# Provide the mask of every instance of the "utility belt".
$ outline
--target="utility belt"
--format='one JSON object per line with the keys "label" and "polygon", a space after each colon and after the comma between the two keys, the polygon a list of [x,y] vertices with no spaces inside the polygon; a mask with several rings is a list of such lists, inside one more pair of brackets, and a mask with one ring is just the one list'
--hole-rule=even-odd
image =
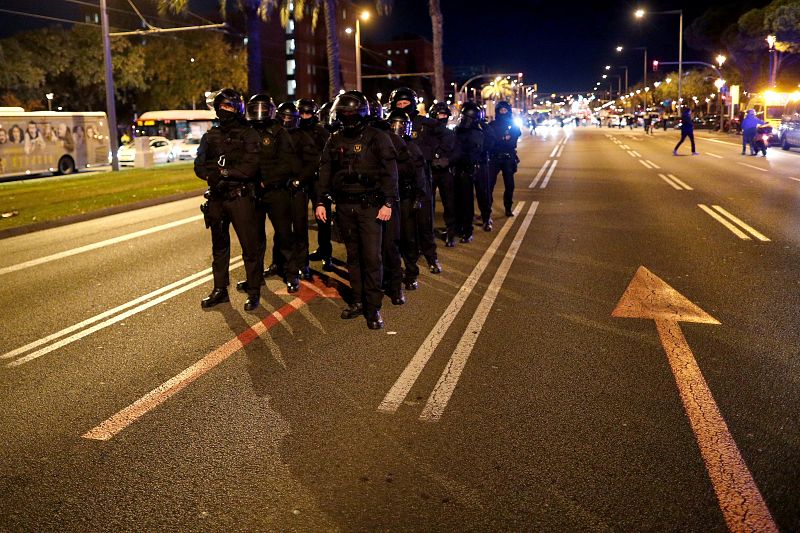
{"label": "utility belt", "polygon": [[341,178],[342,182],[349,185],[359,184],[366,188],[374,188],[377,184],[377,180],[371,177],[358,173],[353,172],[351,173],[348,172],[343,174]]}
{"label": "utility belt", "polygon": [[335,194],[335,199],[337,204],[354,204],[361,205],[362,208],[374,207],[378,207],[384,204],[384,195],[379,191],[370,191],[372,192],[356,193],[339,192]]}
{"label": "utility belt", "polygon": [[402,182],[399,186],[399,194],[401,199],[412,199],[417,197],[416,191],[412,183],[403,184]]}
{"label": "utility belt", "polygon": [[288,188],[286,182],[273,182],[269,183],[260,183],[260,193],[263,194],[269,192],[280,190],[287,190]]}
{"label": "utility belt", "polygon": [[498,152],[496,153],[492,153],[490,157],[493,160],[503,161],[507,160],[516,159],[516,154],[508,152]]}
{"label": "utility belt", "polygon": [[238,198],[247,197],[256,197],[256,183],[246,183],[223,180],[213,188],[208,189],[204,196],[208,199],[230,201]]}

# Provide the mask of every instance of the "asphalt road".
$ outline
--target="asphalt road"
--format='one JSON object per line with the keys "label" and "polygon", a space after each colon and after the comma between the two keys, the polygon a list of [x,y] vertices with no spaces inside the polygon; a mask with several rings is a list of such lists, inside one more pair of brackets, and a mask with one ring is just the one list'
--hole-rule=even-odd
{"label": "asphalt road", "polygon": [[[796,311],[800,289],[800,155],[773,149],[767,159],[741,156],[731,137],[698,138],[699,156],[671,155],[676,133],[581,128],[545,131],[521,142],[515,218],[501,215],[502,180],[496,189],[495,231],[476,230],[475,243],[440,250],[444,273],[424,275],[405,307],[384,306],[385,330],[373,333],[361,320],[339,320],[347,272],[343,270],[291,296],[272,278],[258,313],[243,312],[244,295],[232,292],[232,303],[203,313],[198,302],[209,290],[210,243],[198,212],[199,199],[191,199],[0,241],[0,531],[172,531],[465,530],[590,531],[800,529],[800,317]],[[238,261],[231,279],[244,278]]]}

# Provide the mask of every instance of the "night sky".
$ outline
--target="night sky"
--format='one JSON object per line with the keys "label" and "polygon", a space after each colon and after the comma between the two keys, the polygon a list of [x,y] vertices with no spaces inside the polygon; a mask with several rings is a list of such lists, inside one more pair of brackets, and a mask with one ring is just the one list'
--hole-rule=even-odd
{"label": "night sky", "polygon": [[[685,26],[709,7],[732,4],[721,0],[684,0],[683,7],[679,1],[579,2],[528,0],[500,0],[482,3],[462,0],[441,0],[444,19],[444,60],[447,65],[486,65],[491,71],[524,72],[526,83],[539,83],[539,92],[589,91],[600,78],[605,64],[629,66],[631,84],[641,79],[643,64],[642,52],[632,50],[621,56],[614,51],[615,45],[647,46],[650,60],[677,61],[678,16],[669,15],[650,16],[643,20],[636,20],[631,14],[639,6],[655,11],[685,8]],[[364,40],[386,40],[405,32],[417,33],[430,38],[430,21],[426,0],[395,0],[391,15],[371,21],[363,26]],[[77,17],[77,9],[62,0],[35,2],[27,0],[0,0],[0,7],[73,19]],[[0,13],[0,36],[5,37],[18,31],[49,24],[45,22]],[[190,0],[191,9],[202,12],[215,9],[218,0]],[[711,54],[684,47],[685,60],[711,60]],[[769,2],[753,0],[754,6],[765,6]],[[359,4],[368,6],[371,2],[363,0]],[[503,9],[491,9],[492,4]]]}

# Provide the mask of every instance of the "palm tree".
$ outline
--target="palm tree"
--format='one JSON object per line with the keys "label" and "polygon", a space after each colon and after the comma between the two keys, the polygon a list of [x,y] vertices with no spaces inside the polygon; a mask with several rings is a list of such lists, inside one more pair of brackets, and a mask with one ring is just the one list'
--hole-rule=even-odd
{"label": "palm tree", "polygon": [[434,97],[441,102],[445,100],[443,64],[442,54],[443,42],[443,19],[439,0],[429,0],[429,13],[431,17],[432,25],[433,47],[434,75],[433,85]]}
{"label": "palm tree", "polygon": [[508,79],[502,78],[500,80],[496,80],[483,87],[481,91],[481,95],[484,100],[490,100],[495,101],[508,100],[513,97],[514,91]]}

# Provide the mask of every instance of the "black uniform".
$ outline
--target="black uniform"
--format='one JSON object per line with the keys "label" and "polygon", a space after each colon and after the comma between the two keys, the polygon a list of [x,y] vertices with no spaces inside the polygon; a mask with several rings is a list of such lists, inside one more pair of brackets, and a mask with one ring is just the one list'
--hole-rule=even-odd
{"label": "black uniform", "polygon": [[308,213],[309,191],[313,186],[318,171],[321,153],[314,141],[306,132],[298,128],[290,128],[289,131],[295,152],[294,167],[293,171],[294,176],[289,185],[289,189],[291,196],[291,203],[293,247],[293,264],[298,265],[306,275],[308,271],[309,260],[308,221]]}
{"label": "black uniform", "polygon": [[490,163],[489,168],[489,188],[487,197],[489,213],[491,211],[493,200],[493,192],[498,173],[502,172],[504,184],[504,207],[507,215],[512,210],[514,187],[515,189],[514,176],[517,170],[518,159],[516,150],[517,142],[521,134],[520,129],[514,124],[510,115],[503,118],[499,117],[488,125],[494,141],[489,152]]}
{"label": "black uniform", "polygon": [[398,167],[400,202],[401,240],[401,251],[405,267],[404,279],[407,287],[413,287],[419,275],[418,261],[420,253],[420,246],[419,217],[427,218],[424,212],[427,192],[426,177],[426,167],[424,157],[419,147],[413,143],[406,143],[398,137],[405,145],[405,154],[398,153]]}
{"label": "black uniform", "polygon": [[416,217],[419,236],[419,246],[422,253],[430,265],[438,263],[438,257],[433,223],[434,217],[433,185],[432,186],[431,164],[438,149],[442,143],[446,127],[438,121],[418,114],[415,108],[412,112],[412,128],[410,144],[415,144],[421,152],[426,162],[425,171],[426,175],[425,186],[425,194],[422,200],[423,204]]}
{"label": "black uniform", "polygon": [[259,227],[262,246],[261,257],[263,262],[266,249],[265,221],[268,216],[275,232],[272,261],[286,277],[297,275],[301,266],[294,261],[293,254],[291,196],[288,186],[293,176],[294,164],[293,160],[295,152],[290,134],[276,121],[271,119],[254,126],[260,137],[259,165],[260,173],[260,220]]}
{"label": "black uniform", "polygon": [[462,237],[462,242],[467,242],[472,239],[473,229],[474,207],[473,184],[479,165],[484,153],[484,134],[476,125],[467,128],[458,125],[455,130],[455,150],[452,164],[454,172],[455,224],[456,233]]}
{"label": "black uniform", "polygon": [[362,126],[352,130],[338,131],[331,136],[322,153],[318,190],[321,199],[331,195],[336,203],[336,216],[347,252],[347,262],[350,281],[356,304],[362,303],[368,317],[380,310],[382,303],[382,243],[383,223],[376,218],[382,205],[395,206],[398,197],[397,182],[396,152],[388,134],[372,127]]}
{"label": "black uniform", "polygon": [[432,196],[435,200],[436,189],[438,189],[443,207],[443,215],[446,232],[445,239],[449,244],[455,239],[456,231],[454,185],[453,171],[450,166],[452,157],[455,151],[456,136],[454,132],[445,127],[440,143],[435,152],[431,163],[432,181]]}
{"label": "black uniform", "polygon": [[492,130],[484,120],[481,120],[477,126],[483,135],[483,147],[477,162],[477,166],[473,177],[474,179],[475,194],[482,221],[486,230],[490,230],[492,223],[491,215],[492,213],[492,201],[491,192],[489,188],[490,183],[489,154],[495,142],[495,138]]}
{"label": "black uniform", "polygon": [[[318,171],[319,161],[322,151],[330,136],[330,132],[321,124],[314,122],[305,122],[301,119],[299,128],[309,135],[314,142],[317,149],[317,167],[315,169],[313,182],[309,190],[309,194],[312,206],[316,206],[319,201],[319,197],[317,193],[317,185],[319,177]],[[318,232],[317,237],[317,255],[324,259],[329,259],[332,254],[331,229],[330,216],[327,221],[323,222],[317,219],[316,223]]]}
{"label": "black uniform", "polygon": [[226,290],[229,284],[230,238],[229,228],[231,223],[240,242],[247,279],[248,296],[258,299],[263,276],[263,257],[260,247],[256,201],[256,193],[258,170],[259,136],[242,117],[222,119],[219,126],[212,127],[201,139],[194,165],[195,174],[209,184],[206,224],[211,229],[213,258],[212,265],[215,289]]}

